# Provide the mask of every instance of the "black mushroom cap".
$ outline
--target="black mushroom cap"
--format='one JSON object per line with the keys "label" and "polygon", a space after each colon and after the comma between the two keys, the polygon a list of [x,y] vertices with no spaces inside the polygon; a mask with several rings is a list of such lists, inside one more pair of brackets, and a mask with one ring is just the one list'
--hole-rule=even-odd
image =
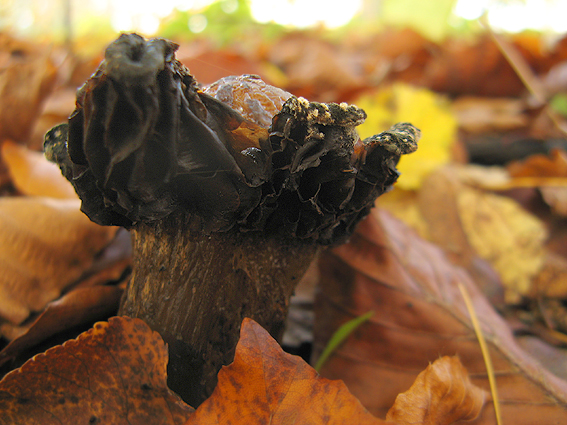
{"label": "black mushroom cap", "polygon": [[[131,227],[139,222],[152,223],[180,210],[199,218],[203,232],[216,232],[237,229],[244,231],[261,231],[312,240],[325,244],[342,242],[349,236],[357,222],[367,214],[378,196],[390,189],[399,176],[396,166],[400,156],[416,150],[419,130],[407,123],[397,124],[388,131],[361,141],[355,129],[367,116],[362,109],[344,104],[321,104],[290,96],[267,129],[265,115],[256,120],[246,114],[246,118],[215,96],[200,90],[193,76],[173,55],[178,45],[163,39],[145,40],[136,34],[123,34],[107,48],[104,62],[77,93],[76,107],[67,124],[56,126],[46,135],[45,150],[48,157],[58,164],[81,198],[83,212],[98,224]],[[246,76],[240,82],[258,77]]]}

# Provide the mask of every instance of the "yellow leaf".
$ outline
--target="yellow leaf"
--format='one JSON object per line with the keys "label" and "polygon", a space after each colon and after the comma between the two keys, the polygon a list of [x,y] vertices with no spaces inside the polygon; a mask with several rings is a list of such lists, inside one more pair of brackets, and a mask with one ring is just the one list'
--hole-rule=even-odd
{"label": "yellow leaf", "polygon": [[397,187],[408,190],[419,188],[424,177],[439,167],[449,162],[451,158],[451,146],[456,138],[457,122],[450,110],[449,103],[445,98],[426,89],[413,87],[408,85],[399,83],[378,92],[370,96],[365,96],[353,102],[365,110],[369,118],[358,129],[362,139],[381,132],[397,122],[409,122],[420,129],[422,134],[418,150],[414,153],[402,157],[398,166],[401,176],[396,185]]}
{"label": "yellow leaf", "polygon": [[511,303],[519,302],[522,296],[527,294],[531,288],[532,280],[543,267],[545,252],[543,245],[548,235],[544,225],[541,221],[527,212],[513,200],[499,195],[484,192],[471,188],[459,192],[457,199],[462,224],[469,241],[479,256],[489,261],[499,274],[506,289],[506,302]]}

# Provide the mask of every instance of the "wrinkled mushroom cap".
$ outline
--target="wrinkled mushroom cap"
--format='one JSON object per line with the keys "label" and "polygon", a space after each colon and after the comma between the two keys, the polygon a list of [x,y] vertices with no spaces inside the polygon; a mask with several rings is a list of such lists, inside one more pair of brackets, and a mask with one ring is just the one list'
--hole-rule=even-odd
{"label": "wrinkled mushroom cap", "polygon": [[396,165],[401,155],[415,151],[420,132],[408,123],[399,124],[386,132],[361,141],[355,129],[366,117],[365,112],[354,105],[310,102],[267,84],[255,76],[227,77],[201,91],[188,69],[173,57],[178,45],[162,39],[148,41],[134,34],[124,34],[108,47],[104,60],[97,71],[78,92],[76,107],[67,124],[53,129],[46,135],[45,148],[51,159],[57,162],[82,199],[82,210],[95,222],[105,225],[135,226],[139,222],[152,223],[180,210],[200,218],[204,232],[241,231],[260,231],[329,244],[342,242],[350,235],[358,221],[367,214],[378,196],[390,189],[398,177]]}

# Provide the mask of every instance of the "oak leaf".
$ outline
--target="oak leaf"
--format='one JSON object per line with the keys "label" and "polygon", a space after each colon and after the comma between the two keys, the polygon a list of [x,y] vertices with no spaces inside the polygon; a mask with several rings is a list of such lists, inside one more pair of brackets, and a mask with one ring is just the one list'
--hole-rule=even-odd
{"label": "oak leaf", "polygon": [[137,424],[182,424],[194,410],[166,387],[167,348],[160,336],[154,332],[141,320],[124,317],[115,317],[106,322],[99,322],[90,330],[60,346],[55,347],[25,363],[21,368],[8,374],[0,383],[0,424],[25,423],[31,425],[36,424],[87,423]]}
{"label": "oak leaf", "polygon": [[[457,283],[462,283],[469,292],[487,342],[494,367],[504,423],[527,424],[549,424],[562,422],[567,414],[567,383],[550,374],[537,362],[518,347],[508,326],[487,301],[464,270],[451,264],[439,248],[421,239],[406,226],[383,211],[375,210],[359,227],[348,243],[323,254],[320,259],[321,287],[316,303],[315,354],[320,352],[334,331],[343,323],[370,310],[376,314],[352,334],[321,369],[322,375],[334,379],[343,379],[349,388],[373,414],[383,415],[392,404],[396,395],[407,388],[427,363],[443,355],[458,355],[469,372],[473,383],[486,390],[489,386],[485,363]],[[494,424],[493,405],[489,403],[474,424]]]}

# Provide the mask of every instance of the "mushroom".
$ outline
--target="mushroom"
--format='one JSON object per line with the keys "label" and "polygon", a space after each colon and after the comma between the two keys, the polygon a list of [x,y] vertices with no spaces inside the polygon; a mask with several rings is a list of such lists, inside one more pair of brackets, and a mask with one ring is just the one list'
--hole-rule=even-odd
{"label": "mushroom", "polygon": [[368,214],[378,196],[391,188],[399,174],[395,168],[401,155],[415,151],[420,131],[406,123],[397,124],[387,131],[362,141],[354,128],[366,119],[365,111],[353,105],[310,102],[264,83],[256,76],[227,77],[202,90],[186,67],[173,57],[178,45],[164,39],[146,40],[135,34],[123,34],[107,48],[102,64],[77,93],[76,108],[66,123],[55,127],[46,134],[45,154],[60,166],[82,200],[82,210],[92,221],[104,225],[120,225],[132,230],[134,270],[118,314],[141,318],[162,335],[169,346],[168,384],[195,408],[214,390],[219,367],[232,361],[241,323],[246,316],[255,320],[277,338],[281,337],[292,292],[320,248],[345,242],[358,222]]}

